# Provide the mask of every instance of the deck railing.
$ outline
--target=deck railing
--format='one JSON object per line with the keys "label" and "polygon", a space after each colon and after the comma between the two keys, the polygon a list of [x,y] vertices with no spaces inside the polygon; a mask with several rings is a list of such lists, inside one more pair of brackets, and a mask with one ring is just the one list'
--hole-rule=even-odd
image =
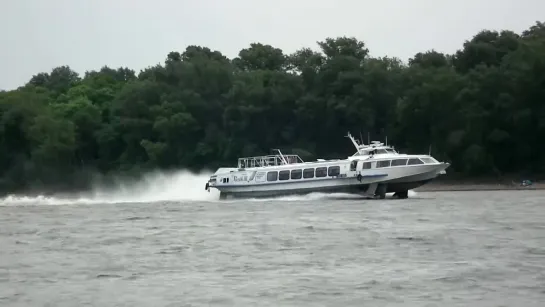
{"label": "deck railing", "polygon": [[282,155],[272,155],[262,156],[248,157],[238,158],[238,168],[251,168],[256,167],[275,166],[282,165],[300,163],[305,162],[297,155],[287,154],[289,155]]}

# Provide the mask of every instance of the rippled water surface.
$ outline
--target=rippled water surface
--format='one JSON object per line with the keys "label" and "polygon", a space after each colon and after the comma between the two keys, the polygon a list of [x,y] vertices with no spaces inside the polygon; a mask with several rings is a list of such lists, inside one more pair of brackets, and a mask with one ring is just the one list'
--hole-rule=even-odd
{"label": "rippled water surface", "polygon": [[537,191],[511,192],[487,192],[419,193],[406,200],[367,200],[343,197],[311,197],[258,201],[196,201],[124,203],[46,202],[40,200],[17,203],[6,201],[0,204],[0,306],[524,306],[545,306],[545,193]]}

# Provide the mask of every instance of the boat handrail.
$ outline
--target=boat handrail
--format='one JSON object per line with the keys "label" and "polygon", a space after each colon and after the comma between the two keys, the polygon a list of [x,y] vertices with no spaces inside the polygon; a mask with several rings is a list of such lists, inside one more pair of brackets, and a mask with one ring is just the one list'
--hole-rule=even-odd
{"label": "boat handrail", "polygon": [[285,155],[278,151],[280,154],[272,155],[255,156],[249,157],[244,157],[238,158],[238,168],[248,168],[257,167],[272,166],[285,165],[289,164],[304,163],[304,162],[298,155],[294,154],[289,154]]}

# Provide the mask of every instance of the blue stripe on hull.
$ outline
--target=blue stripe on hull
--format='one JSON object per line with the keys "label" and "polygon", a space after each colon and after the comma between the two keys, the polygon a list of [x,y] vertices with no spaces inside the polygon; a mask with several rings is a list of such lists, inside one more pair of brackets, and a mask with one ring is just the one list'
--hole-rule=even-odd
{"label": "blue stripe on hull", "polygon": [[[219,183],[213,187],[217,188],[218,186],[222,188],[239,187],[246,187],[250,188],[256,186],[267,186],[278,185],[298,183],[305,182],[318,182],[330,180],[339,180],[356,179],[356,176],[352,177],[341,177],[325,178],[300,179],[280,180],[272,182],[255,183],[239,184],[233,184],[229,183],[227,184]],[[362,179],[371,178],[387,177],[387,174],[375,174],[371,175],[362,175]]]}

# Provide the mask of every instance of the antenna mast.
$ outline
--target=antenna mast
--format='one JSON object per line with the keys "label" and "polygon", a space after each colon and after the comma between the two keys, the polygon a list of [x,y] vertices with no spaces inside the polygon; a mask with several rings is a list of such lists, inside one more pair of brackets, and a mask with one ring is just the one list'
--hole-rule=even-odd
{"label": "antenna mast", "polygon": [[356,147],[356,150],[359,151],[359,146],[356,141],[352,136],[350,133],[351,132],[348,132],[347,137],[350,138],[350,139],[355,147]]}
{"label": "antenna mast", "polygon": [[285,158],[281,152],[280,149],[273,149],[277,151],[281,159],[284,164],[288,164],[287,160]]}

